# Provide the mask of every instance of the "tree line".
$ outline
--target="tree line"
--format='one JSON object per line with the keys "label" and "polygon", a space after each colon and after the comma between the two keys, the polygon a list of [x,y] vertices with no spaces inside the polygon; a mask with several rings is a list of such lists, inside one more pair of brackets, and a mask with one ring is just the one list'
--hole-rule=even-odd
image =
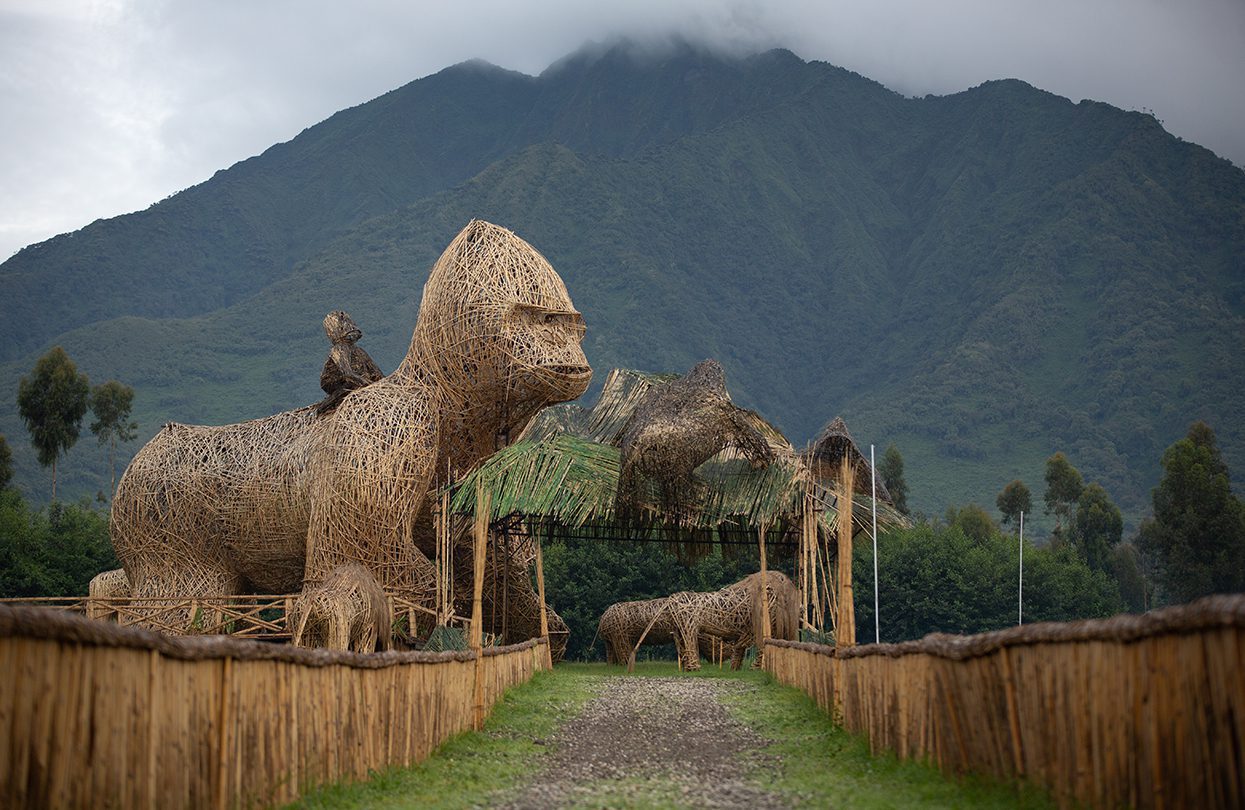
{"label": "tree line", "polygon": [[93,387],[59,345],[38,359],[32,372],[19,381],[18,406],[41,465],[52,469],[52,502],[43,509],[32,509],[12,485],[12,452],[6,437],[0,433],[0,597],[26,597],[85,594],[89,580],[101,571],[118,567],[108,533],[108,512],[96,508],[89,500],[67,505],[56,500],[57,464],[78,440],[83,419],[89,411],[95,418],[88,427],[101,444],[108,444],[113,492],[116,486],[115,453],[117,443],[131,441],[137,436],[137,424],[130,418],[134,393],[132,388],[114,380]]}
{"label": "tree line", "polygon": [[[1200,421],[1191,425],[1185,437],[1172,444],[1161,457],[1163,476],[1151,496],[1153,515],[1144,519],[1135,535],[1125,542],[1122,514],[1103,486],[1096,482],[1086,484],[1082,475],[1062,451],[1045,461],[1043,511],[1056,519],[1049,545],[1052,554],[1071,554],[1091,572],[1113,580],[1125,608],[1138,613],[1158,605],[1185,602],[1209,594],[1245,591],[1245,506],[1231,491],[1230,474],[1211,427]],[[1021,513],[1032,515],[1033,497],[1028,485],[1017,479],[1004,486],[994,501],[1002,520],[997,524],[983,508],[975,505],[949,509],[943,520],[928,522],[934,534],[955,528],[982,543],[1018,530]],[[902,459],[892,444],[879,467],[879,473],[901,511],[907,512]]]}

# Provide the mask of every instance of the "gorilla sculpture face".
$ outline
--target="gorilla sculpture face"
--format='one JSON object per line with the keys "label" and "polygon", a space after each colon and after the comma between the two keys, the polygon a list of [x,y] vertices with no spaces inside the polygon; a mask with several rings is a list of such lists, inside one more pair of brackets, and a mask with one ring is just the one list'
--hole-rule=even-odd
{"label": "gorilla sculpture face", "polygon": [[454,398],[475,408],[498,409],[517,416],[529,415],[545,405],[577,398],[586,390],[592,375],[581,346],[585,328],[581,315],[574,309],[564,284],[545,258],[527,243],[506,229],[479,220],[471,222],[440,256],[426,284],[410,355],[433,373]]}

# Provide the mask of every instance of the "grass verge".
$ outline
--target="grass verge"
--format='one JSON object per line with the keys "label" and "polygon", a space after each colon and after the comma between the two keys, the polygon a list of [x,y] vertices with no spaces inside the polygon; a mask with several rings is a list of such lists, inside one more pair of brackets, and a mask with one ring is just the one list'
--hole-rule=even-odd
{"label": "grass verge", "polygon": [[[976,777],[951,780],[929,764],[899,760],[891,754],[870,755],[865,739],[840,729],[802,692],[774,681],[767,673],[745,669],[738,672],[707,665],[698,672],[680,673],[675,662],[642,662],[630,676],[617,667],[600,664],[559,664],[552,673],[539,673],[529,682],[511,689],[497,705],[482,731],[459,734],[438,748],[424,763],[408,768],[393,768],[376,774],[367,782],[332,785],[309,793],[291,808],[453,808],[488,805],[502,792],[517,788],[543,766],[551,748],[544,743],[560,725],[577,714],[605,677],[664,677],[724,678],[746,682],[749,688],[722,696],[731,715],[772,742],[741,763],[754,785],[787,798],[792,806],[866,808],[1045,808],[1053,806],[1042,791]],[[577,807],[679,807],[668,787],[639,777],[614,790],[603,784],[603,795]]]}
{"label": "grass verge", "polygon": [[1046,808],[1054,806],[1044,792],[1025,785],[1005,784],[982,777],[950,778],[928,763],[900,760],[892,754],[871,755],[865,737],[854,735],[835,725],[813,700],[799,690],[777,682],[767,673],[754,671],[746,674],[756,682],[757,689],[724,695],[723,701],[735,718],[772,741],[755,763],[745,763],[756,785],[789,798],[793,806],[869,808]]}
{"label": "grass verge", "polygon": [[541,768],[550,748],[544,742],[562,722],[574,716],[592,695],[597,676],[591,671],[561,665],[553,672],[538,672],[529,682],[510,689],[496,705],[482,731],[461,733],[440,745],[426,761],[408,768],[395,767],[376,773],[366,782],[335,784],[309,792],[290,808],[459,808],[487,804],[490,794],[517,786],[524,777]]}

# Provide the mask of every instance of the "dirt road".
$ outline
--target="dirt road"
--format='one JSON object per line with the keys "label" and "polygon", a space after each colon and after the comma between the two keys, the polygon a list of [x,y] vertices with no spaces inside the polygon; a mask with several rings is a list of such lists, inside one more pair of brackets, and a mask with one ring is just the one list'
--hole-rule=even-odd
{"label": "dirt road", "polygon": [[502,798],[493,806],[504,808],[671,806],[726,808],[786,807],[783,798],[750,785],[747,775],[774,765],[764,752],[766,740],[731,717],[719,699],[726,694],[757,690],[757,685],[743,681],[681,677],[603,677],[599,693],[545,743],[555,747],[548,764],[514,795]]}

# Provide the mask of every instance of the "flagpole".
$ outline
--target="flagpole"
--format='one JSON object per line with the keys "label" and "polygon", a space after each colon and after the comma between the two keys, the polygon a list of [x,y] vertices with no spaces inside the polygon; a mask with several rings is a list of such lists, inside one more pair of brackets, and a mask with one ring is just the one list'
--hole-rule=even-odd
{"label": "flagpole", "polygon": [[1020,511],[1019,536],[1019,559],[1020,563],[1019,568],[1018,601],[1018,624],[1023,624],[1023,540],[1024,518],[1024,512]]}
{"label": "flagpole", "polygon": [[873,563],[874,569],[873,573],[875,597],[875,643],[880,643],[879,585],[878,578],[877,520],[876,469],[874,457],[874,445],[870,445],[871,484],[872,492],[873,552]]}

